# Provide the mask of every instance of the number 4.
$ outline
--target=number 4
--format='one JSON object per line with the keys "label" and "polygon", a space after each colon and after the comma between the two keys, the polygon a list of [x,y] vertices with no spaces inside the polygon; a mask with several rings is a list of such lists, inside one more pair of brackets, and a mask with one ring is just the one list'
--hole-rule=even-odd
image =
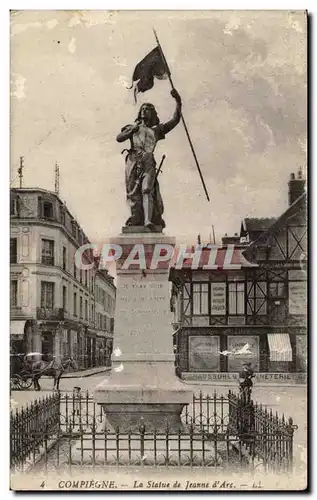
{"label": "number 4", "polygon": [[42,488],[44,488],[45,485],[45,481],[43,481],[40,486]]}

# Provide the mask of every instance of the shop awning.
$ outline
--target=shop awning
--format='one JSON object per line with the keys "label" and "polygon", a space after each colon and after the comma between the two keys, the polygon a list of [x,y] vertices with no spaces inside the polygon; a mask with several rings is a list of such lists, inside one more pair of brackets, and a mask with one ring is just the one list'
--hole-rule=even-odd
{"label": "shop awning", "polygon": [[268,334],[268,341],[270,353],[270,361],[283,361],[288,362],[292,361],[292,350],[290,342],[289,334],[273,333],[275,334]]}
{"label": "shop awning", "polygon": [[10,335],[19,338],[23,338],[24,334],[24,329],[26,321],[16,320],[14,321],[10,321]]}

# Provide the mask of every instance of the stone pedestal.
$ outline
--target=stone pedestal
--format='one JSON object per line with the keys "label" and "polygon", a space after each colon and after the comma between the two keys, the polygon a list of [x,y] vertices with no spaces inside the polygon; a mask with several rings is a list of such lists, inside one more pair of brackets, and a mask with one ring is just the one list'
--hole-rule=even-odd
{"label": "stone pedestal", "polygon": [[[95,401],[103,406],[108,422],[115,427],[119,426],[121,430],[135,427],[143,423],[147,430],[165,430],[167,424],[172,432],[181,428],[180,414],[184,406],[192,401],[192,391],[176,377],[174,363],[172,317],[170,305],[169,261],[160,263],[157,269],[149,269],[156,244],[175,246],[175,239],[158,233],[126,233],[112,240],[114,244],[121,245],[123,252],[117,264],[117,290],[113,356],[111,376],[95,389]],[[134,255],[146,264],[146,269],[142,269],[142,265],[134,264],[125,269],[124,263],[133,248],[139,248],[140,253]],[[160,252],[164,256],[164,249]]]}

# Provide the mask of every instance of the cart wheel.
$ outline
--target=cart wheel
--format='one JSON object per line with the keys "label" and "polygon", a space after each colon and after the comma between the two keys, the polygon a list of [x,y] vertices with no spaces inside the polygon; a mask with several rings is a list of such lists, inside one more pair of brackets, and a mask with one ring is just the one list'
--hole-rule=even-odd
{"label": "cart wheel", "polygon": [[19,390],[21,388],[20,384],[21,380],[21,377],[18,375],[14,375],[10,380],[10,386],[11,390]]}
{"label": "cart wheel", "polygon": [[24,375],[20,377],[20,381],[19,382],[21,389],[26,389],[30,388],[33,382],[33,378],[28,374],[24,374]]}

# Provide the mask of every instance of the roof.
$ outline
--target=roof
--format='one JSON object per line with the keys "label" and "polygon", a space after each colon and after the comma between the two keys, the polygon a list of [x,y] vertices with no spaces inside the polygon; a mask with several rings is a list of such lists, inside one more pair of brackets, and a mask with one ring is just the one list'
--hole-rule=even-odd
{"label": "roof", "polygon": [[12,192],[22,193],[25,192],[41,192],[47,194],[53,195],[58,198],[60,199],[58,194],[54,191],[52,191],[37,187],[26,187],[22,188],[16,187],[11,187],[10,190]]}
{"label": "roof", "polygon": [[244,231],[249,232],[263,232],[268,230],[268,229],[279,219],[275,217],[271,217],[269,218],[245,218],[242,222],[242,227]]}
{"label": "roof", "polygon": [[67,206],[66,202],[61,199],[59,195],[56,192],[47,190],[42,188],[34,187],[24,188],[12,187],[14,188],[10,188],[10,195],[13,194],[18,195],[22,193],[39,193],[42,195],[46,195],[53,196],[64,208],[67,212],[71,220],[75,222],[80,230],[83,232],[85,238],[86,238],[87,242],[91,242],[90,241],[87,235],[82,228],[79,222],[78,218],[75,217],[72,213]]}
{"label": "roof", "polygon": [[[215,260],[211,263],[217,266],[219,270],[228,268],[228,263],[225,264],[225,258],[229,259],[231,264],[237,264],[241,266],[241,268],[252,267],[258,267],[257,264],[252,263],[247,260],[242,253],[243,252],[243,248],[232,245],[230,245],[230,249],[226,246],[217,248],[217,252]],[[199,269],[203,268],[203,266],[207,266],[209,262],[210,254],[210,249],[207,245],[207,247],[203,248],[202,253],[199,260]],[[192,259],[184,259],[182,265],[182,269],[190,269],[192,266]],[[175,267],[177,260],[177,255],[174,254],[171,268],[172,267]],[[195,247],[187,248],[187,252],[195,252]],[[214,248],[214,245],[211,246]]]}
{"label": "roof", "polygon": [[297,213],[297,211],[306,208],[306,203],[307,195],[305,191],[304,193],[295,200],[292,205],[289,206],[286,211],[282,213],[280,217],[276,218],[273,224],[268,228],[267,233],[261,235],[254,241],[243,251],[246,256],[250,248],[255,247],[260,244],[265,243],[271,234],[278,228]]}

